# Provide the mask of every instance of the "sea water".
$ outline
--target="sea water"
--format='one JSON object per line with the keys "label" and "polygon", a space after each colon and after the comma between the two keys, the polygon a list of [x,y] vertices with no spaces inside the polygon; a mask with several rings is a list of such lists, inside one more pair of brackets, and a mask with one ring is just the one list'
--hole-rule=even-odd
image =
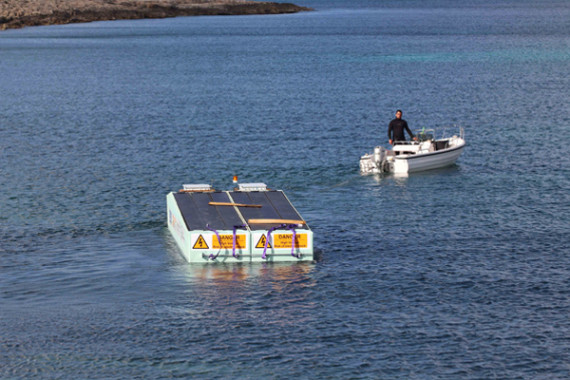
{"label": "sea water", "polygon": [[[179,18],[159,20],[117,21],[0,31],[0,378],[312,378],[570,378],[570,109],[568,98],[570,63],[570,8],[566,1],[387,1],[307,0],[316,11],[289,15]],[[185,262],[166,227],[165,195],[187,183],[208,183],[221,190],[231,189],[233,174],[243,182],[263,182],[272,188],[283,189],[315,233],[316,262],[311,264],[191,265]],[[387,146],[387,125],[399,107],[412,129],[463,126],[468,145],[453,167],[403,177],[359,175],[358,158],[378,145]]]}

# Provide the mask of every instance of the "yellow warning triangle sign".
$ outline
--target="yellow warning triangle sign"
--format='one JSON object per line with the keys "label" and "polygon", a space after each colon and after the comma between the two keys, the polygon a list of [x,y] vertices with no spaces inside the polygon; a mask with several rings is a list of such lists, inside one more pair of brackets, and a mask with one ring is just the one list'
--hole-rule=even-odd
{"label": "yellow warning triangle sign", "polygon": [[[266,237],[265,235],[261,235],[261,236],[255,247],[256,248],[265,248],[266,241]],[[268,248],[272,248],[271,243],[268,243]]]}
{"label": "yellow warning triangle sign", "polygon": [[199,237],[193,247],[193,249],[209,249],[209,247],[206,242],[202,235],[199,235]]}

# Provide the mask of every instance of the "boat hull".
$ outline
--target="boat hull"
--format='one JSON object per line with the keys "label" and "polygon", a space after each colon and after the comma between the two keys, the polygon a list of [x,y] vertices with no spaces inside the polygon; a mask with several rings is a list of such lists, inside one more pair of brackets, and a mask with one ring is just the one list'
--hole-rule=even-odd
{"label": "boat hull", "polygon": [[463,129],[460,129],[460,136],[455,136],[448,138],[432,140],[431,139],[394,145],[393,150],[388,150],[380,146],[375,147],[374,153],[362,155],[360,161],[360,170],[362,174],[379,174],[383,173],[404,174],[436,169],[443,168],[454,164],[462,153],[466,143],[463,137]]}
{"label": "boat hull", "polygon": [[447,149],[422,154],[399,156],[394,157],[393,163],[390,167],[390,172],[397,174],[410,173],[441,168],[453,165],[461,154],[465,145],[464,141],[455,146]]}

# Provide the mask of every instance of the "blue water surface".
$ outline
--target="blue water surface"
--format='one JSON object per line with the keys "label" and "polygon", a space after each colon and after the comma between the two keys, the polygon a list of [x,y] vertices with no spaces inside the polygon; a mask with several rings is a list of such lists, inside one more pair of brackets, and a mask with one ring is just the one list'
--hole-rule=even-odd
{"label": "blue water surface", "polygon": [[[0,378],[332,378],[336,379],[381,378],[530,378],[570,378],[570,102],[570,7],[566,1],[307,0],[316,11],[289,15],[187,17],[159,20],[117,21],[0,31]],[[316,263],[304,264],[192,265],[185,262],[166,227],[165,195],[186,183],[209,183],[221,190],[230,189],[234,173],[244,182],[264,182],[273,188],[283,189],[315,233]],[[454,167],[406,176],[359,176],[358,159],[377,145],[387,145],[387,124],[400,107],[412,129],[459,125],[465,128],[467,147]]]}

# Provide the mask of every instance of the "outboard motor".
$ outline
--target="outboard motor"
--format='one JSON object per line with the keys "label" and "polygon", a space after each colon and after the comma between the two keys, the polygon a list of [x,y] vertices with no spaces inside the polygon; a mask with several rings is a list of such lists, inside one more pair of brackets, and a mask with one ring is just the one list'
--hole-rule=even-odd
{"label": "outboard motor", "polygon": [[361,173],[364,174],[381,173],[385,171],[384,167],[387,155],[387,152],[385,148],[379,146],[374,148],[374,153],[368,154],[363,155],[360,160],[360,165]]}
{"label": "outboard motor", "polygon": [[382,164],[385,159],[386,155],[386,151],[384,147],[378,146],[374,148],[374,161],[376,164],[378,168],[382,168]]}

